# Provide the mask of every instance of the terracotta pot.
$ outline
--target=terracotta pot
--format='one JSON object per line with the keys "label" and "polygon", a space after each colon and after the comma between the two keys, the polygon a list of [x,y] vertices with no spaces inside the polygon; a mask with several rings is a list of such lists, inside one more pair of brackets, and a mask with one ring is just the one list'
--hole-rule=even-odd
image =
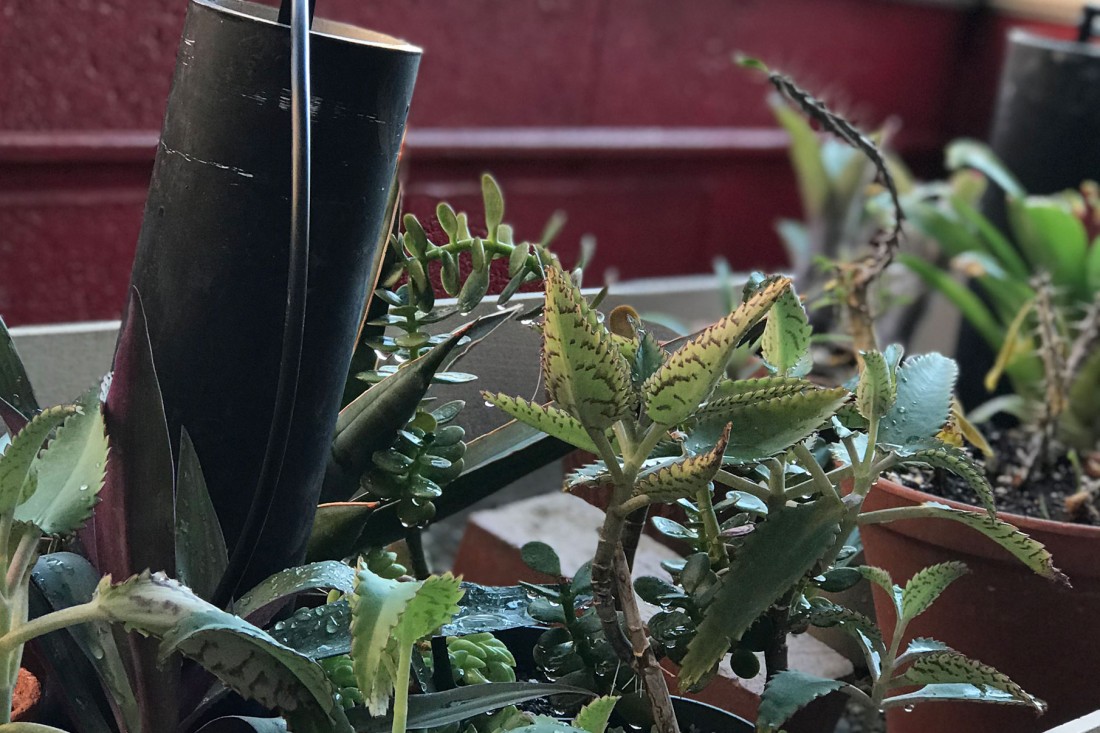
{"label": "terracotta pot", "polygon": [[20,668],[15,688],[13,692],[11,718],[13,722],[33,722],[37,720],[36,712],[42,697],[42,689],[37,677],[25,668]]}
{"label": "terracotta pot", "polygon": [[[1071,578],[1072,590],[1036,576],[1013,557],[978,532],[949,520],[908,520],[860,528],[868,564],[884,567],[900,585],[921,568],[949,560],[965,561],[972,573],[954,583],[927,612],[910,624],[908,636],[931,636],[1004,672],[1031,693],[1049,702],[1049,711],[1039,719],[1026,708],[956,703],[926,703],[909,712],[892,710],[887,719],[890,732],[966,731],[970,733],[1040,733],[1100,708],[1100,688],[1095,681],[1100,665],[1100,561],[1100,528],[1004,514],[1000,516],[1046,546],[1053,555],[1055,564]],[[961,509],[977,509],[881,480],[866,498],[866,510],[911,506],[934,500]],[[890,601],[876,588],[875,605],[884,634],[892,634],[894,618]]]}

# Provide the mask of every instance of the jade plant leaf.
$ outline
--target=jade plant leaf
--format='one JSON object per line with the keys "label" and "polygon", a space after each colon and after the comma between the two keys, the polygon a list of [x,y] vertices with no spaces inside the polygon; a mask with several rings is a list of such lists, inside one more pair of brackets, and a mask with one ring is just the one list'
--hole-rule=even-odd
{"label": "jade plant leaf", "polygon": [[903,464],[918,463],[946,470],[963,479],[974,492],[990,517],[995,519],[996,513],[993,491],[982,466],[978,465],[966,452],[947,444],[940,445],[913,453],[902,458]]}
{"label": "jade plant leaf", "polygon": [[[39,411],[39,407],[23,363],[15,346],[9,331],[2,318],[0,318],[0,397],[26,419]],[[8,425],[11,430],[18,430],[20,426]]]}
{"label": "jade plant leaf", "polygon": [[195,448],[185,427],[181,432],[180,451],[177,472],[175,504],[175,542],[177,573],[179,580],[190,587],[201,597],[210,600],[228,564],[228,552],[220,524],[209,494]]}
{"label": "jade plant leaf", "polygon": [[643,476],[635,485],[632,496],[644,496],[648,498],[649,503],[673,503],[679,499],[694,497],[701,490],[707,487],[723,464],[725,449],[729,438],[730,426],[728,423],[711,450],[703,454],[691,456],[664,466]]}
{"label": "jade plant leaf", "polygon": [[775,512],[746,538],[729,569],[721,578],[714,598],[683,661],[680,673],[681,684],[688,688],[699,682],[762,613],[806,574],[833,542],[839,530],[844,509],[841,503],[832,499],[820,500]]}
{"label": "jade plant leaf", "polygon": [[950,413],[951,399],[958,374],[958,368],[954,360],[936,353],[930,353],[911,358],[898,368],[896,377],[897,391],[896,401],[880,422],[879,443],[903,447],[918,446],[937,435],[946,423]]}
{"label": "jade plant leaf", "polygon": [[77,407],[64,405],[49,408],[35,416],[29,423],[16,433],[0,459],[0,513],[7,513],[28,499],[35,491],[37,484],[37,476],[33,466],[48,435],[68,418],[76,412]]}
{"label": "jade plant leaf", "polygon": [[741,340],[791,285],[788,278],[777,278],[758,290],[734,311],[706,329],[675,352],[664,363],[644,384],[645,405],[648,416],[660,425],[676,425],[692,415],[696,408],[707,399],[724,373],[729,356]]}
{"label": "jade plant leaf", "polygon": [[566,411],[550,405],[539,405],[517,397],[512,397],[499,393],[481,392],[484,399],[516,419],[545,433],[591,453],[598,452],[595,445],[580,422]]}
{"label": "jade plant leaf", "polygon": [[539,541],[533,541],[525,544],[521,547],[521,558],[525,565],[538,572],[555,578],[561,576],[560,558],[550,545]]}
{"label": "jade plant leaf", "polygon": [[68,417],[46,449],[38,455],[31,469],[37,473],[37,491],[15,510],[15,518],[20,521],[33,523],[47,534],[66,534],[74,531],[84,524],[91,515],[97,495],[103,486],[108,449],[108,443],[96,388],[85,394],[78,403],[79,412]]}
{"label": "jade plant leaf", "polygon": [[757,730],[763,733],[772,733],[778,730],[783,723],[799,710],[818,698],[846,687],[846,682],[821,678],[790,669],[777,674],[768,681],[762,694],[757,719]]}
{"label": "jade plant leaf", "polygon": [[809,354],[812,331],[805,309],[795,290],[791,286],[776,301],[768,315],[761,341],[762,353],[767,364],[778,374],[784,376],[801,376],[809,372],[812,364]]}
{"label": "jade plant leaf", "polygon": [[1030,706],[1040,713],[1045,712],[1046,704],[1026,691],[1007,676],[992,667],[953,651],[929,653],[916,658],[897,680],[905,684],[923,685],[930,684],[969,684],[982,689],[994,689],[1005,693],[1021,703]]}
{"label": "jade plant leaf", "polygon": [[351,593],[354,587],[355,571],[349,566],[339,561],[322,561],[292,568],[274,574],[246,593],[234,603],[232,611],[238,616],[245,618],[272,604],[289,599],[303,591],[317,589],[334,589],[344,593]]}
{"label": "jade plant leaf", "polygon": [[924,568],[913,575],[907,583],[902,593],[900,622],[907,623],[926,611],[949,585],[969,572],[965,564],[957,561],[949,561]]}
{"label": "jade plant leaf", "polygon": [[546,276],[546,301],[543,330],[544,334],[543,364],[548,395],[564,410],[575,417],[586,429],[603,430],[630,412],[632,392],[628,364],[614,344],[611,336],[569,277],[557,267],[549,267]]}

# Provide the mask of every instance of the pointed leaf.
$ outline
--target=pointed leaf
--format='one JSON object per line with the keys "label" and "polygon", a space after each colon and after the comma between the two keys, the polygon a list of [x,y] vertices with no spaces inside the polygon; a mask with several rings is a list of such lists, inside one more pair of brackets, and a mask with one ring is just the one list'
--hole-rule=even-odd
{"label": "pointed leaf", "polygon": [[962,139],[953,142],[947,147],[945,155],[945,164],[948,170],[954,171],[964,167],[978,170],[996,183],[1010,196],[1024,196],[1026,192],[1018,181],[997,157],[989,146],[976,140]]}
{"label": "pointed leaf", "polygon": [[[2,318],[0,318],[0,398],[26,418],[34,414],[40,410],[24,366],[7,327]],[[8,425],[11,430],[18,430],[20,426]]]}
{"label": "pointed leaf", "polygon": [[781,376],[798,376],[792,373],[804,367],[808,356],[812,330],[804,306],[792,286],[778,298],[768,315],[761,342],[763,356],[767,363]]}
{"label": "pointed leaf", "polygon": [[604,733],[608,724],[613,711],[619,698],[612,696],[604,696],[592,701],[583,707],[573,721],[572,726],[588,733]]}
{"label": "pointed leaf", "polygon": [[356,588],[348,597],[351,607],[352,619],[350,627],[352,640],[351,655],[353,660],[357,684],[366,699],[366,704],[372,715],[383,715],[386,711],[393,693],[394,679],[393,662],[390,658],[389,647],[402,613],[419,588],[419,583],[382,579],[361,564],[356,575]]}
{"label": "pointed leaf", "polygon": [[984,468],[978,464],[964,451],[946,444],[942,444],[935,447],[918,451],[903,458],[903,464],[920,463],[946,470],[964,480],[970,488],[974,490],[990,518],[996,518],[993,490],[986,476]]}
{"label": "pointed leaf", "polygon": [[[928,684],[913,692],[896,695],[884,699],[882,706],[886,709],[901,707],[907,709],[922,702],[973,702],[997,704],[1035,706],[1031,700],[1022,700],[998,689],[958,683]],[[1036,698],[1031,699],[1040,702]]]}
{"label": "pointed leaf", "polygon": [[247,618],[270,604],[287,600],[304,591],[318,589],[333,589],[345,593],[350,593],[354,590],[355,572],[350,566],[338,561],[323,561],[284,570],[271,576],[245,594],[232,605],[234,614],[243,618]]}
{"label": "pointed leaf", "polygon": [[341,560],[355,554],[363,545],[362,539],[364,528],[372,515],[378,508],[378,502],[337,502],[318,505],[307,548],[306,562],[317,562],[325,560]]}
{"label": "pointed leaf", "polygon": [[729,405],[755,402],[814,389],[816,385],[808,380],[795,377],[771,376],[767,377],[739,380],[724,380],[719,382],[707,403],[708,406],[722,404]]}
{"label": "pointed leaf", "polygon": [[882,353],[877,351],[862,352],[864,365],[859,377],[856,394],[856,407],[861,416],[869,420],[884,417],[897,400],[897,386],[893,367]]}
{"label": "pointed leaf", "polygon": [[27,500],[37,487],[37,476],[32,467],[47,436],[78,409],[73,406],[62,405],[50,408],[36,415],[27,425],[17,432],[0,459],[0,514],[11,512],[17,506]]}
{"label": "pointed leaf", "polygon": [[810,601],[810,607],[806,614],[807,619],[811,625],[822,628],[839,627],[857,639],[862,638],[869,639],[879,645],[883,643],[881,632],[870,618],[859,612],[833,603],[823,598],[816,598]]}
{"label": "pointed leaf", "polygon": [[834,500],[823,499],[774,513],[746,538],[727,573],[721,577],[715,597],[683,661],[680,673],[681,684],[690,687],[700,681],[729,648],[773,602],[794,585],[812,568],[836,538],[844,511],[843,505]]}
{"label": "pointed leaf", "polygon": [[228,564],[228,553],[220,523],[210,498],[198,457],[188,432],[185,427],[181,432],[180,451],[176,485],[175,532],[177,574],[180,580],[194,590],[200,597],[210,600]]}
{"label": "pointed leaf", "polygon": [[860,566],[858,570],[864,578],[881,588],[893,602],[898,616],[901,616],[901,602],[902,592],[900,587],[895,584],[887,571],[881,568],[873,566]]}
{"label": "pointed leaf", "polygon": [[980,688],[991,688],[1006,693],[1022,703],[1031,706],[1039,713],[1045,712],[1045,703],[1029,694],[1007,676],[994,668],[955,652],[936,652],[916,658],[898,680],[907,684],[923,685],[928,684],[970,684]]}
{"label": "pointed leaf", "polygon": [[108,444],[98,398],[99,389],[95,389],[86,393],[78,403],[79,412],[70,416],[56,432],[56,436],[32,464],[32,470],[37,473],[37,491],[15,510],[15,518],[20,521],[33,523],[47,534],[68,534],[82,526],[91,515],[98,494],[103,485]]}
{"label": "pointed leaf", "polygon": [[897,398],[895,403],[880,423],[879,443],[904,447],[917,445],[935,436],[945,425],[950,413],[951,399],[958,374],[958,367],[954,360],[936,353],[930,353],[908,359],[897,371]]}
{"label": "pointed leaf", "polygon": [[481,392],[484,399],[516,419],[545,433],[591,453],[597,453],[596,446],[579,421],[567,412],[552,405],[539,405],[517,397],[512,397],[499,393]]}
{"label": "pointed leaf", "polygon": [[782,724],[799,710],[818,698],[845,687],[846,682],[817,677],[793,670],[778,673],[768,681],[762,694],[757,720],[757,730],[763,733],[771,733],[778,730]]}
{"label": "pointed leaf", "polygon": [[954,651],[951,647],[934,639],[923,637],[918,637],[911,640],[903,653],[898,656],[895,667],[897,669],[921,656],[934,653]]}
{"label": "pointed leaf", "polygon": [[587,429],[604,429],[629,413],[632,391],[627,363],[613,343],[611,336],[568,276],[555,266],[547,269],[543,365],[546,378],[548,395],[564,410],[575,417]]}
{"label": "pointed leaf", "polygon": [[709,452],[691,456],[679,461],[666,465],[646,475],[635,484],[632,496],[647,496],[650,503],[672,503],[679,499],[693,498],[700,490],[706,489],[722,465],[731,427],[728,423],[714,446]]}
{"label": "pointed leaf", "polygon": [[734,311],[705,330],[674,353],[644,384],[646,412],[657,424],[676,425],[692,415],[698,406],[708,398],[724,371],[730,355],[740,341],[789,287],[790,280],[778,277],[759,290]]}
{"label": "pointed leaf", "polygon": [[965,564],[957,561],[949,561],[924,568],[912,576],[904,588],[902,595],[902,604],[901,623],[907,623],[927,610],[951,583],[969,572]]}
{"label": "pointed leaf", "polygon": [[395,633],[399,643],[412,644],[450,622],[459,611],[458,604],[464,593],[461,587],[461,580],[448,572],[440,576],[432,576],[421,582],[415,594],[402,612]]}

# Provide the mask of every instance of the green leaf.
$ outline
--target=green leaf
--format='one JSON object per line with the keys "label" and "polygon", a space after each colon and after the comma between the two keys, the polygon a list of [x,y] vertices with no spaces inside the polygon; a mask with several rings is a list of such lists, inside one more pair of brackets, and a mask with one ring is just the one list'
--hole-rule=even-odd
{"label": "green leaf", "polygon": [[0,317],[0,397],[25,416],[29,417],[40,410],[24,366],[4,321]]}
{"label": "green leaf", "polygon": [[655,337],[650,332],[646,331],[641,334],[637,348],[631,361],[631,380],[636,387],[641,385],[661,367],[667,355]]}
{"label": "green leaf", "polygon": [[351,556],[368,544],[369,540],[362,540],[365,525],[378,507],[377,502],[336,502],[318,505],[307,546],[306,562],[317,562],[325,560],[341,560]]}
{"label": "green leaf", "polygon": [[856,393],[856,407],[861,416],[868,420],[884,417],[897,400],[897,385],[895,378],[894,365],[890,364],[882,353],[877,351],[861,352],[863,359],[863,367],[860,373]]}
{"label": "green leaf", "polygon": [[218,517],[211,501],[196,452],[187,430],[182,428],[175,500],[175,529],[176,571],[180,580],[204,599],[211,599],[228,563],[227,547]]}
{"label": "green leaf", "polygon": [[948,273],[922,258],[906,253],[898,253],[897,260],[920,277],[929,287],[940,292],[948,298],[982,337],[990,348],[996,350],[1000,348],[1003,338],[1003,328],[980,298],[965,285],[958,282]]}
{"label": "green leaf", "polygon": [[724,380],[719,382],[701,412],[705,413],[720,405],[745,404],[808,391],[817,388],[816,384],[804,378],[777,376],[737,380]]}
{"label": "green leaf", "polygon": [[79,412],[69,417],[56,432],[56,436],[34,462],[32,468],[37,474],[37,491],[15,510],[15,519],[34,524],[47,534],[65,534],[75,531],[90,517],[98,493],[103,486],[108,450],[108,444],[98,396],[100,388],[96,387],[84,395],[78,403]]}
{"label": "green leaf", "polygon": [[969,684],[949,683],[927,685],[913,692],[891,696],[883,700],[883,708],[888,709],[900,707],[908,709],[917,704],[925,702],[976,702],[983,703],[1034,706],[1032,702],[1019,699],[1010,694],[994,688],[979,687]]}
{"label": "green leaf", "polygon": [[657,423],[663,425],[676,425],[692,415],[698,406],[706,400],[723,374],[730,354],[752,327],[759,321],[790,286],[790,280],[778,277],[760,289],[734,311],[689,341],[672,355],[644,384],[645,404],[648,415]]}
{"label": "green leaf", "polygon": [[521,558],[526,566],[536,571],[552,577],[561,577],[560,559],[551,546],[543,542],[534,541],[524,544],[521,548]]}
{"label": "green leaf", "polygon": [[490,240],[496,240],[497,230],[503,220],[504,208],[503,196],[499,185],[491,175],[484,174],[481,181],[486,223]]}
{"label": "green leaf", "polygon": [[417,260],[423,260],[430,245],[425,232],[417,218],[412,214],[405,214],[403,221],[405,230],[404,239],[405,246],[411,256]]}
{"label": "green leaf", "polygon": [[336,561],[323,561],[287,569],[274,574],[266,579],[243,595],[233,605],[232,609],[235,615],[245,618],[273,603],[286,600],[306,590],[323,589],[334,589],[344,593],[353,593],[355,582],[355,571],[346,564]]}
{"label": "green leaf", "polygon": [[1100,291],[1100,236],[1097,236],[1092,242],[1089,247],[1086,264],[1086,284],[1089,291],[1093,292]]}
{"label": "green leaf", "polygon": [[912,576],[902,592],[900,623],[908,623],[929,608],[951,583],[969,572],[965,564],[957,561],[949,561],[924,568]]}
{"label": "green leaf", "polygon": [[561,408],[573,416],[588,430],[603,430],[630,412],[633,392],[630,382],[628,365],[614,344],[610,334],[569,277],[558,268],[552,266],[547,269],[543,361],[547,393]]}
{"label": "green leaf", "polygon": [[762,694],[757,719],[757,730],[763,733],[772,733],[779,730],[780,726],[796,712],[818,698],[846,687],[846,682],[822,678],[787,669],[769,679]]}
{"label": "green leaf", "polygon": [[551,405],[539,405],[520,398],[497,393],[481,392],[484,399],[518,420],[558,439],[591,453],[598,452],[594,443],[578,420],[565,411]]}
{"label": "green leaf", "polygon": [[949,200],[957,215],[977,230],[991,255],[1016,279],[1026,281],[1031,275],[1030,269],[1013,244],[983,215],[962,197],[954,194]]}
{"label": "green leaf", "polygon": [[894,603],[897,615],[901,616],[901,600],[902,592],[900,587],[895,584],[887,571],[881,568],[873,566],[860,566],[858,569],[864,578],[881,588]]}
{"label": "green leaf", "polygon": [[459,612],[458,603],[463,595],[460,580],[448,572],[441,576],[431,576],[420,583],[416,593],[402,612],[394,634],[399,643],[411,645],[421,638],[430,634],[449,622]]}
{"label": "green leaf", "polygon": [[614,696],[604,696],[590,702],[582,708],[573,721],[573,726],[589,733],[604,733],[608,724],[613,711],[619,698]]}
{"label": "green leaf", "polygon": [[805,217],[811,219],[821,216],[824,212],[829,195],[830,181],[822,159],[820,142],[817,134],[802,115],[791,109],[789,105],[779,97],[774,97],[771,106],[777,120],[790,136],[789,157],[796,174]]}
{"label": "green leaf", "polygon": [[47,436],[68,418],[75,413],[77,408],[63,405],[49,408],[37,415],[16,434],[0,459],[0,514],[9,513],[33,494],[37,486],[37,476],[33,465]]}
{"label": "green leaf", "polygon": [[946,423],[950,413],[950,406],[958,371],[956,362],[935,352],[908,359],[897,371],[896,381],[897,400],[880,422],[878,443],[904,447],[918,447],[939,433]]}
{"label": "green leaf", "polygon": [[383,579],[362,566],[357,571],[355,592],[349,596],[352,618],[350,627],[352,639],[351,652],[358,686],[364,695],[368,708],[372,715],[384,715],[393,694],[395,655],[391,650],[391,642],[402,613],[419,588],[419,583]]}
{"label": "green leaf", "polygon": [[769,312],[762,337],[762,353],[767,363],[781,376],[802,376],[794,372],[806,373],[813,362],[808,363],[812,330],[804,306],[792,286],[782,294]]}
{"label": "green leaf", "polygon": [[838,627],[857,639],[866,638],[881,646],[883,642],[881,632],[874,622],[867,616],[859,612],[833,603],[823,598],[815,598],[810,601],[810,607],[806,613],[807,619],[811,625],[822,628]]}
{"label": "green leaf", "polygon": [[961,139],[953,142],[946,148],[945,163],[948,170],[953,171],[963,168],[972,168],[981,172],[1000,186],[1010,196],[1024,196],[1026,192],[1018,181],[995,155],[990,147],[984,143],[969,139]]}
{"label": "green leaf", "polygon": [[719,586],[685,658],[680,673],[681,685],[690,687],[698,683],[721,658],[729,648],[773,602],[797,583],[815,564],[835,540],[844,511],[843,505],[833,499],[822,499],[774,513],[747,537],[728,570],[720,579]]}
{"label": "green leaf", "polygon": [[1094,450],[1100,439],[1100,350],[1096,350],[1085,360],[1070,385],[1066,409],[1057,425],[1059,437],[1069,445],[1084,453]]}
{"label": "green leaf", "polygon": [[1046,704],[1028,693],[1006,675],[989,666],[953,651],[932,653],[918,657],[897,680],[902,683],[918,685],[933,684],[969,684],[980,688],[998,690],[1007,694],[1023,704],[1029,705],[1039,713],[1045,712]]}
{"label": "green leaf", "polygon": [[971,489],[975,492],[988,515],[995,518],[996,512],[992,487],[986,477],[984,468],[978,464],[964,451],[946,444],[942,444],[931,448],[918,451],[902,458],[903,464],[918,463],[925,464],[934,468],[944,469],[964,480]]}
{"label": "green leaf", "polygon": [[897,659],[895,667],[897,669],[919,657],[929,654],[954,650],[945,644],[934,639],[923,637],[918,637],[911,640],[904,652]]}
{"label": "green leaf", "polygon": [[650,503],[672,503],[679,499],[692,498],[702,489],[706,489],[722,465],[724,451],[728,441],[730,427],[728,423],[725,429],[714,446],[709,452],[699,455],[694,455],[661,467],[638,480],[633,490],[632,496],[647,496]]}
{"label": "green leaf", "polygon": [[1068,201],[1054,197],[1028,197],[1024,198],[1010,198],[1007,203],[1007,211],[1017,242],[1034,270],[1044,271],[1050,274],[1056,286],[1068,288],[1075,297],[1085,296],[1087,236],[1084,224],[1073,212]]}

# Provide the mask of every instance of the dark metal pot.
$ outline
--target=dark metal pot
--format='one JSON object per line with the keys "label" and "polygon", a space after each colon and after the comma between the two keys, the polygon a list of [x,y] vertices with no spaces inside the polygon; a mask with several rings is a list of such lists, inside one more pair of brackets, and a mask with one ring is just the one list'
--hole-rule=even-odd
{"label": "dark metal pot", "polygon": [[[238,538],[255,491],[273,410],[287,297],[291,181],[290,28],[277,22],[278,9],[242,0],[190,0],[132,275],[132,284],[142,296],[171,438],[177,446],[182,426],[192,437],[230,549]],[[356,333],[379,267],[384,212],[396,168],[421,51],[395,39],[347,25],[316,19],[309,37],[312,60],[312,216],[306,324],[292,431],[270,515],[240,587],[245,589],[275,571],[302,561]]]}

